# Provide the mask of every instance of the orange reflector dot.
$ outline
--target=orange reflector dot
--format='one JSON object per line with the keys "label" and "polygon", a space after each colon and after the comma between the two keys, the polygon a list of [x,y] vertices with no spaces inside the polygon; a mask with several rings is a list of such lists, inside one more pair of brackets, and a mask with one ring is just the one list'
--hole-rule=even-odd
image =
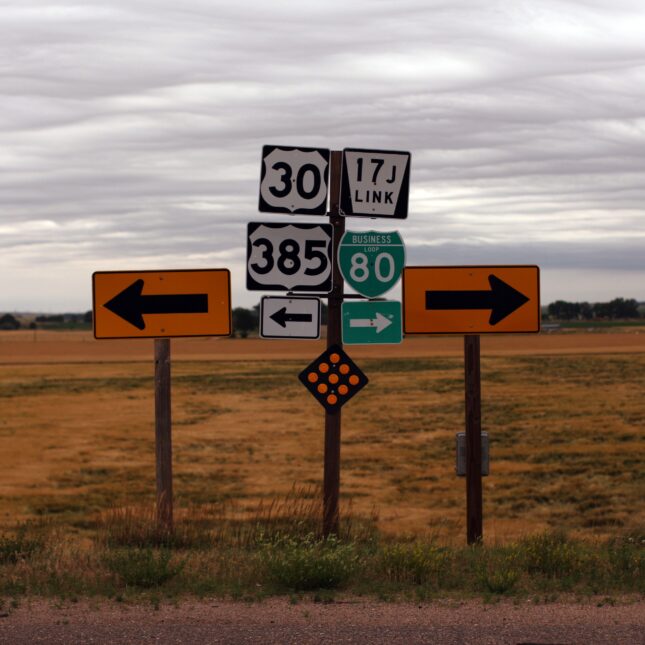
{"label": "orange reflector dot", "polygon": [[327,400],[328,404],[333,405],[337,403],[337,398],[335,395],[331,394],[327,397]]}
{"label": "orange reflector dot", "polygon": [[341,364],[339,368],[340,373],[343,374],[347,374],[350,370],[349,366],[346,364]]}
{"label": "orange reflector dot", "polygon": [[321,363],[319,366],[319,371],[323,373],[325,373],[329,371],[329,365],[326,363]]}
{"label": "orange reflector dot", "polygon": [[318,385],[317,389],[319,393],[324,394],[327,392],[328,388],[328,387],[326,384],[322,383]]}
{"label": "orange reflector dot", "polygon": [[357,385],[359,382],[359,377],[356,375],[351,375],[349,378],[349,380],[350,384],[355,385]]}
{"label": "orange reflector dot", "polygon": [[310,372],[307,377],[309,382],[312,383],[313,383],[317,382],[319,377],[317,376],[319,375],[314,372]]}
{"label": "orange reflector dot", "polygon": [[346,395],[348,391],[348,387],[345,385],[340,385],[338,388],[338,390],[339,394],[344,395]]}
{"label": "orange reflector dot", "polygon": [[336,353],[332,353],[329,358],[332,363],[338,363],[340,360],[340,355]]}
{"label": "orange reflector dot", "polygon": [[329,375],[328,379],[330,383],[335,384],[339,381],[339,378],[337,374],[333,373]]}

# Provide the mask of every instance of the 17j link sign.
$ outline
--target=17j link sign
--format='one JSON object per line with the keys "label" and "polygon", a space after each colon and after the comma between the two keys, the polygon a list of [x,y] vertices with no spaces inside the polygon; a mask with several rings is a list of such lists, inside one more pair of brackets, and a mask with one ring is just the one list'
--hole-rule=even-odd
{"label": "17j link sign", "polygon": [[410,152],[357,149],[343,149],[340,209],[342,215],[373,217],[386,217],[398,219],[407,219],[410,169]]}

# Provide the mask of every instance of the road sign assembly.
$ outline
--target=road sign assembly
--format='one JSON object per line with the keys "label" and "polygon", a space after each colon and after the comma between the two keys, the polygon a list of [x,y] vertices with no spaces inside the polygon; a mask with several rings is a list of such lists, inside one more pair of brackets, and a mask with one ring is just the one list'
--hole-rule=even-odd
{"label": "road sign assembly", "polygon": [[302,148],[264,145],[262,152],[262,162],[259,205],[260,212],[278,212],[300,214],[324,215],[327,210],[327,203],[330,151],[326,149],[312,148]]}
{"label": "road sign assembly", "polygon": [[95,272],[92,277],[93,289],[93,315],[94,335],[96,339],[119,338],[153,338],[195,336],[227,336],[231,334],[231,302],[230,273],[228,269],[203,270],[112,272]]}
{"label": "road sign assembly", "polygon": [[540,328],[539,267],[532,265],[512,265],[508,266],[407,267],[403,270],[403,288],[404,334],[476,334],[499,333],[538,333]]}
{"label": "road sign assembly", "polygon": [[358,293],[369,298],[380,296],[391,289],[399,281],[405,262],[405,250],[403,241],[398,231],[381,232],[371,230],[362,232],[354,231],[346,231],[341,239],[338,250],[338,263],[340,271],[345,281]]}
{"label": "road sign assembly", "polygon": [[411,154],[409,152],[356,149],[343,149],[341,184],[340,209],[341,215],[346,215],[403,219],[407,218]]}
{"label": "road sign assembly", "polygon": [[318,339],[320,335],[320,320],[321,304],[319,298],[291,297],[263,297],[261,301],[260,334],[261,338],[283,338]]}
{"label": "road sign assembly", "polygon": [[402,320],[401,303],[397,301],[366,301],[362,302],[343,302],[342,307],[342,336],[344,344],[397,344],[402,342]]}
{"label": "road sign assembly", "polygon": [[302,383],[323,406],[330,412],[335,412],[368,383],[368,378],[349,357],[339,345],[332,345],[299,374],[299,378]]}
{"label": "road sign assembly", "polygon": [[328,293],[332,287],[332,250],[333,228],[330,224],[299,224],[250,222],[248,226],[247,251],[247,290],[302,291]]}

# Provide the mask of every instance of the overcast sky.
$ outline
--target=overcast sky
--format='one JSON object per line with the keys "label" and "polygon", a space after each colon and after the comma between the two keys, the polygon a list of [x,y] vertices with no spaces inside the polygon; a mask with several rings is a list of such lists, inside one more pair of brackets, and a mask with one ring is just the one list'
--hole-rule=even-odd
{"label": "overcast sky", "polygon": [[542,299],[601,300],[621,296],[645,300],[645,8],[644,0],[485,0],[310,1],[124,0],[62,2],[0,1],[0,310],[81,311],[91,308],[91,273],[96,270],[231,268],[234,306],[251,306],[263,294],[245,289],[246,224],[250,221],[325,221],[316,217],[257,213],[262,144],[409,150],[412,154],[410,208],[407,221],[350,219],[348,229],[400,230],[405,240],[408,264],[539,264],[542,270]]}

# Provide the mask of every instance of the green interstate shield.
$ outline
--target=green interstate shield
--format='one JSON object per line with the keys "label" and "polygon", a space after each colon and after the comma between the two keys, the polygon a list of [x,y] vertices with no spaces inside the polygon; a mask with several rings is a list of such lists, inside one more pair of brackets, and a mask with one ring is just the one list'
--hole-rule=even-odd
{"label": "green interstate shield", "polygon": [[387,292],[398,282],[405,264],[405,250],[403,241],[398,231],[383,232],[373,231],[346,231],[341,239],[338,252],[338,262],[340,271],[346,283],[358,293],[369,298],[377,297]]}
{"label": "green interstate shield", "polygon": [[342,322],[342,338],[344,344],[397,344],[402,342],[402,310],[400,301],[363,301],[359,302],[343,302],[341,310]]}

